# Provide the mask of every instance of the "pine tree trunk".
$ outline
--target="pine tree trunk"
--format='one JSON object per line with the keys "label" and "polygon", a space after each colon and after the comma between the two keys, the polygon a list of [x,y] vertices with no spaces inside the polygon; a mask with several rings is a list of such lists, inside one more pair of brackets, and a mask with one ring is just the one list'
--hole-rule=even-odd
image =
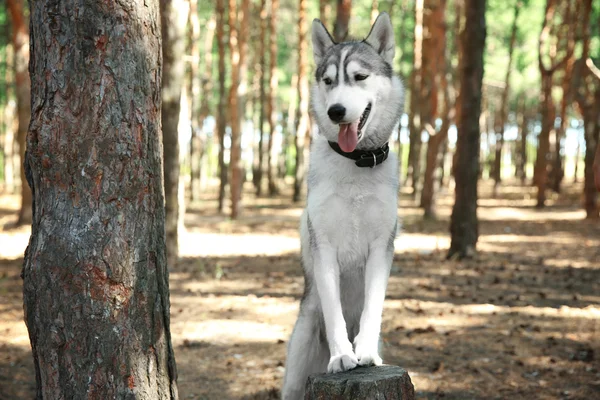
{"label": "pine tree trunk", "polygon": [[479,165],[480,134],[479,121],[481,110],[481,95],[483,72],[483,52],[485,47],[486,27],[485,14],[486,0],[465,0],[465,7],[466,23],[461,35],[461,40],[463,51],[460,76],[461,86],[461,108],[457,139],[457,155],[455,167],[455,201],[452,212],[450,225],[451,241],[448,257],[470,257],[475,251],[478,235],[477,200],[477,189]]}
{"label": "pine tree trunk", "polygon": [[294,203],[300,201],[302,196],[306,173],[305,168],[305,146],[306,138],[309,134],[310,125],[309,116],[309,95],[308,72],[308,53],[306,11],[306,0],[299,0],[298,28],[299,37],[298,42],[298,77],[297,92],[298,106],[296,120],[295,138],[296,156],[293,198]]}
{"label": "pine tree trunk", "polygon": [[418,194],[420,175],[421,153],[422,144],[421,133],[423,128],[420,107],[422,76],[423,42],[423,0],[415,0],[415,16],[414,47],[413,70],[411,74],[410,96],[409,137],[410,142],[408,160],[409,165],[410,181],[413,190],[412,194],[415,199]]}
{"label": "pine tree trunk", "polygon": [[225,55],[227,44],[230,41],[225,33],[225,26],[227,22],[225,11],[225,0],[216,0],[216,10],[217,22],[216,27],[217,31],[218,49],[219,58],[218,62],[219,80],[219,103],[217,111],[217,132],[219,143],[218,163],[220,183],[219,187],[218,206],[218,211],[223,212],[224,208],[226,187],[228,180],[228,169],[224,160],[225,146],[226,122],[227,118],[226,109],[227,100],[225,81],[226,74],[225,61]]}
{"label": "pine tree trunk", "polygon": [[496,137],[496,144],[493,170],[495,185],[494,194],[496,190],[496,187],[500,184],[502,176],[502,152],[504,145],[504,134],[508,111],[508,98],[510,91],[510,78],[512,70],[514,47],[515,47],[518,25],[517,25],[521,4],[520,0],[516,0],[514,11],[513,23],[512,25],[508,51],[509,57],[504,83],[504,88],[501,95],[500,112],[500,120],[498,125],[498,129]]}
{"label": "pine tree trunk", "polygon": [[32,197],[31,190],[27,184],[23,167],[24,163],[27,131],[31,116],[31,97],[30,93],[31,89],[31,83],[28,69],[29,55],[29,33],[28,22],[25,18],[23,0],[7,0],[7,4],[10,14],[12,29],[12,40],[15,56],[14,60],[18,122],[17,135],[17,144],[19,160],[19,169],[21,185],[21,204],[16,225],[30,224],[32,221]]}
{"label": "pine tree trunk", "polygon": [[185,44],[185,25],[187,18],[187,4],[182,0],[160,0],[163,64],[162,87],[162,135],[164,150],[164,179],[166,216],[165,225],[166,231],[168,264],[171,268],[176,265],[179,253],[178,248],[178,235],[180,220],[180,214],[185,212],[179,200],[180,154],[178,129],[183,81],[185,70],[183,59]]}
{"label": "pine tree trunk", "polygon": [[189,197],[191,201],[199,201],[200,191],[201,163],[200,161],[202,150],[200,134],[201,128],[199,121],[199,107],[201,94],[200,93],[201,81],[199,72],[200,54],[199,48],[200,36],[200,23],[198,13],[198,0],[189,0],[190,7],[188,24],[189,26],[189,51],[191,58],[190,65],[188,71],[188,89],[187,87],[191,124],[190,153],[190,186]]}
{"label": "pine tree trunk", "polygon": [[236,219],[241,211],[241,203],[244,169],[242,164],[241,149],[242,122],[245,115],[245,104],[247,89],[247,66],[246,59],[247,53],[249,0],[242,0],[239,16],[235,0],[229,0],[229,8],[230,45],[231,63],[231,83],[229,101],[230,112],[231,138],[230,166],[231,174],[230,188],[231,198],[231,218]]}
{"label": "pine tree trunk", "polygon": [[279,192],[279,188],[277,182],[277,163],[278,159],[274,143],[275,135],[277,134],[276,125],[276,112],[275,102],[277,93],[278,81],[276,72],[277,60],[277,26],[276,24],[279,5],[279,0],[271,0],[271,11],[269,21],[270,38],[269,39],[269,74],[270,78],[269,85],[269,93],[267,101],[267,112],[269,127],[268,156],[267,165],[267,174],[269,195],[273,196]]}
{"label": "pine tree trunk", "polygon": [[[444,20],[446,5],[446,0],[424,0],[424,16],[423,21],[424,33],[423,48],[422,52],[421,85],[419,89],[421,122],[429,133],[426,156],[426,165],[420,201],[420,205],[424,210],[424,218],[434,218],[435,171],[439,163],[438,157],[440,146],[447,136],[450,121],[448,115],[450,111],[448,89],[448,83],[446,77],[446,62],[445,58],[446,44],[446,28]],[[436,134],[435,128],[435,121],[439,113],[438,96],[443,95],[445,108],[442,112],[445,126]]]}
{"label": "pine tree trunk", "polygon": [[[17,180],[16,174],[18,171],[18,156],[15,151],[17,147],[15,143],[18,120],[15,116],[17,113],[15,102],[8,102],[5,107],[4,112],[4,121],[6,129],[4,136],[4,165],[5,187],[6,192],[11,194],[16,193],[16,188]],[[6,98],[14,98],[14,68],[7,67],[14,64],[14,46],[9,42],[6,46],[6,65],[4,79],[6,83]]]}
{"label": "pine tree trunk", "polygon": [[264,167],[264,142],[265,134],[264,129],[265,125],[266,101],[266,84],[265,86],[266,59],[265,55],[266,51],[266,38],[268,19],[267,0],[261,0],[260,7],[260,13],[259,52],[258,70],[257,70],[259,85],[259,120],[258,127],[259,133],[258,156],[258,165],[255,172],[256,176],[255,180],[256,190],[256,196],[262,196],[262,186]]}
{"label": "pine tree trunk", "polygon": [[339,43],[343,41],[348,38],[350,17],[351,16],[352,0],[337,0],[337,12],[336,19],[334,25],[333,36],[335,41]]}
{"label": "pine tree trunk", "polygon": [[37,381],[36,399],[177,399],[176,369],[169,328],[169,288],[166,258],[160,134],[161,84],[159,1],[131,1],[126,6],[111,2],[102,3],[92,0],[65,0],[58,6],[55,2],[39,0],[31,3],[32,53],[30,68],[32,80],[32,120],[27,140],[26,172],[34,197],[32,232],[23,269],[25,319],[30,335]]}

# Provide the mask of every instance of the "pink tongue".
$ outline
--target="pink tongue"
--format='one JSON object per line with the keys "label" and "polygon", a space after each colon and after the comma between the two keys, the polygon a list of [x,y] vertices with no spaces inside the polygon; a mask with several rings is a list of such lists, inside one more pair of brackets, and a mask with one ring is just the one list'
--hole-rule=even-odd
{"label": "pink tongue", "polygon": [[339,127],[340,127],[338,139],[338,143],[341,149],[345,152],[350,152],[354,151],[357,145],[358,139],[358,127],[359,121],[348,124],[340,124]]}

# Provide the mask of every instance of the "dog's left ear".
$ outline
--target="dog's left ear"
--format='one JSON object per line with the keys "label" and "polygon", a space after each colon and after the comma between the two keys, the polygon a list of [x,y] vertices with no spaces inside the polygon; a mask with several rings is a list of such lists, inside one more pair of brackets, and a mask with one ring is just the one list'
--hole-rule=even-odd
{"label": "dog's left ear", "polygon": [[381,12],[374,23],[368,36],[364,41],[371,46],[391,65],[395,54],[395,41],[393,28],[389,16],[386,12]]}

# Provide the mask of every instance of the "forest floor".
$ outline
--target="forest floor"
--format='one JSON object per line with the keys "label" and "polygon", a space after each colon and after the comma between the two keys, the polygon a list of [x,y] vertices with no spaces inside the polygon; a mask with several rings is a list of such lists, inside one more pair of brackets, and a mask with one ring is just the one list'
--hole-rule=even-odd
{"label": "forest floor", "polygon": [[[383,318],[384,362],[407,368],[419,399],[600,399],[600,223],[584,220],[584,213],[579,206],[581,186],[569,186],[561,196],[554,196],[545,210],[534,210],[534,190],[508,183],[501,187],[497,199],[491,198],[491,187],[484,183],[480,190],[480,234],[477,258],[468,261],[444,260],[449,243],[448,224],[452,201],[451,192],[442,193],[438,200],[438,220],[425,222],[407,192],[401,195],[399,210],[404,230],[396,241],[396,251]],[[291,205],[286,197],[256,199],[248,192],[243,217],[234,222],[216,212],[215,194],[209,192],[202,201],[187,208],[186,231],[181,238],[181,258],[170,274],[171,302],[171,329],[179,376],[178,382],[180,399],[277,399],[284,371],[286,345],[294,324],[303,287],[297,228],[302,205]],[[35,378],[27,331],[23,322],[21,265],[30,230],[25,228],[14,230],[2,229],[16,219],[17,196],[0,195],[0,400],[34,399]]]}

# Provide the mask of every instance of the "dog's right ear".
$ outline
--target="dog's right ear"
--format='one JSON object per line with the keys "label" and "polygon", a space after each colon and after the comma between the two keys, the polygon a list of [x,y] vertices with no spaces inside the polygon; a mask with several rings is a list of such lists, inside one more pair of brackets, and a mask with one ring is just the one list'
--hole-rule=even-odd
{"label": "dog's right ear", "polygon": [[315,64],[319,64],[322,59],[325,55],[328,49],[335,44],[335,43],[326,28],[319,19],[314,19],[312,26],[312,42]]}

